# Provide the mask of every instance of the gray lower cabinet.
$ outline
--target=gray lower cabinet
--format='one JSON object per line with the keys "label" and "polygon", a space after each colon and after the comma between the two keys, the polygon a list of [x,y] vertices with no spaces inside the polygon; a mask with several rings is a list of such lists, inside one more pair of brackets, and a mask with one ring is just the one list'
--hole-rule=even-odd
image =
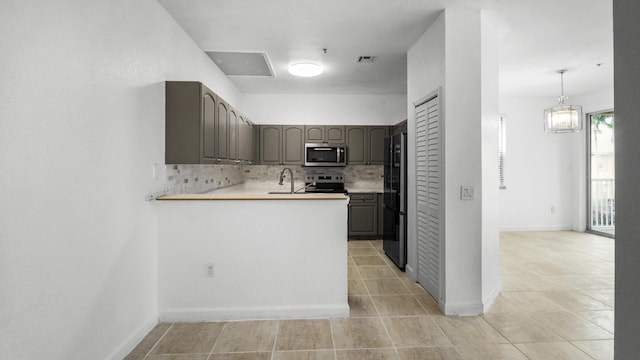
{"label": "gray lower cabinet", "polygon": [[349,193],[350,199],[348,213],[349,218],[348,223],[348,234],[350,238],[359,239],[374,239],[378,237],[378,214],[377,193]]}
{"label": "gray lower cabinet", "polygon": [[304,126],[290,125],[260,125],[260,164],[267,165],[304,165]]}
{"label": "gray lower cabinet", "polygon": [[348,165],[379,165],[384,164],[384,140],[389,134],[389,126],[346,126],[347,162]]}

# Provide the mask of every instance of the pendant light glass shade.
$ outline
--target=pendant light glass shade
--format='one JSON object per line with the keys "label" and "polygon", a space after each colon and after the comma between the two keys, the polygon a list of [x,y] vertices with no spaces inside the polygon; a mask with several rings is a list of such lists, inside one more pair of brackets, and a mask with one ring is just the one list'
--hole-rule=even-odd
{"label": "pendant light glass shade", "polygon": [[550,133],[578,132],[582,130],[582,107],[578,105],[566,105],[565,102],[567,98],[564,94],[563,75],[567,70],[558,70],[561,76],[561,94],[558,105],[544,110],[544,128],[545,132]]}

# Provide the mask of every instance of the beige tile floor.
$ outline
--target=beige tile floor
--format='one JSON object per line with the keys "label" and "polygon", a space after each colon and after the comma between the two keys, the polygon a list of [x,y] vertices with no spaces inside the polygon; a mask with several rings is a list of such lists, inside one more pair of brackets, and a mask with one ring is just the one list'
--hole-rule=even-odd
{"label": "beige tile floor", "polygon": [[501,266],[503,290],[486,315],[474,317],[444,317],[431,297],[394,267],[383,254],[381,241],[349,241],[349,298],[351,317],[347,319],[331,319],[182,324],[160,324],[128,355],[127,360],[333,360],[360,359],[367,360],[492,359],[545,359],[613,359],[614,239],[572,232],[514,232],[501,235]]}

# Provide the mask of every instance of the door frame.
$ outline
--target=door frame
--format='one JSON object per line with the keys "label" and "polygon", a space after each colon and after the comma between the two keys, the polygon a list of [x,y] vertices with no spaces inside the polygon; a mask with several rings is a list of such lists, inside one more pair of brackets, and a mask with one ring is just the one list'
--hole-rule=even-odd
{"label": "door frame", "polygon": [[[604,109],[606,110],[592,111],[585,114],[585,125],[586,161],[586,202],[586,221],[585,232],[597,235],[611,238],[615,238],[615,235],[591,229],[592,214],[591,205],[592,198],[591,200],[591,116],[597,114],[610,113],[614,113],[614,130],[615,128],[615,113],[614,109]],[[615,155],[615,147],[614,149],[614,157]]]}

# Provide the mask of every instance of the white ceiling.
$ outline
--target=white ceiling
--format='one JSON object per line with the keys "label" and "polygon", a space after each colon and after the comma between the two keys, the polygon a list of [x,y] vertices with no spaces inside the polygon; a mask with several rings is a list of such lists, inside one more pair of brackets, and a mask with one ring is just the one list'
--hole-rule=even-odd
{"label": "white ceiling", "polygon": [[[610,87],[613,80],[612,0],[313,0],[158,0],[204,51],[266,52],[276,77],[238,76],[229,77],[245,93],[343,93],[366,94],[406,94],[406,52],[426,30],[445,7],[462,3],[495,12],[501,34],[500,57],[500,93],[507,95],[558,96],[560,90],[558,68],[570,69],[565,75],[565,93],[570,96],[585,94],[603,87]],[[298,78],[288,74],[287,68],[290,63],[303,60],[317,61],[325,65],[325,72],[316,78]],[[354,60],[361,55],[377,56],[373,64],[359,64]]]}

